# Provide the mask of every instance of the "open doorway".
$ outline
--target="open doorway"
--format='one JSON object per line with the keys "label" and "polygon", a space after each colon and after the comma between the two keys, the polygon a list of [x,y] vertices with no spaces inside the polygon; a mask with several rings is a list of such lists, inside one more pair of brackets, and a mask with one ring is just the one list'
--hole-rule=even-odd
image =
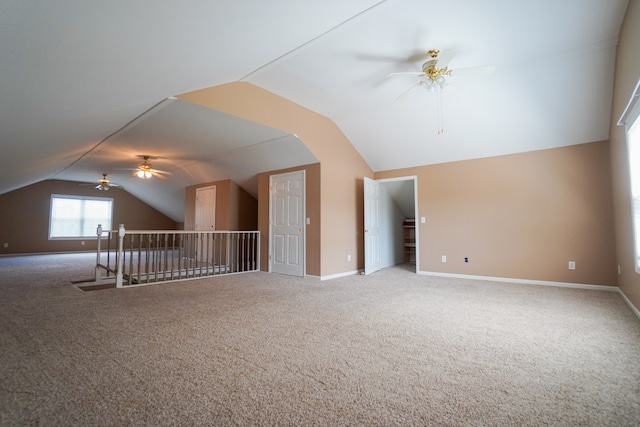
{"label": "open doorway", "polygon": [[413,176],[377,180],[365,180],[365,275],[380,269],[399,264],[404,264],[417,273],[419,269],[419,252],[417,210],[417,177]]}

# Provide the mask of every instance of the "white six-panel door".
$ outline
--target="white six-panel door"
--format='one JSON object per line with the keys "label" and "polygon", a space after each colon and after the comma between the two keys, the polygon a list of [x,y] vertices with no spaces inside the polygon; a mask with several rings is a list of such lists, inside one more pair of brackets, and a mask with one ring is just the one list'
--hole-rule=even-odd
{"label": "white six-panel door", "polygon": [[[195,231],[215,231],[216,186],[196,188],[195,224]],[[196,259],[203,260],[207,259],[207,261],[211,262],[210,258],[213,253],[213,240],[200,240],[195,243],[195,255]]]}
{"label": "white six-panel door", "polygon": [[215,219],[216,197],[216,189],[216,186],[196,188],[195,226],[195,230],[202,231],[211,231],[215,230]]}
{"label": "white six-panel door", "polygon": [[305,220],[305,214],[304,210],[305,204],[305,175],[303,170],[284,174],[272,175],[270,179],[271,194],[270,199],[270,272],[298,276],[304,276]]}

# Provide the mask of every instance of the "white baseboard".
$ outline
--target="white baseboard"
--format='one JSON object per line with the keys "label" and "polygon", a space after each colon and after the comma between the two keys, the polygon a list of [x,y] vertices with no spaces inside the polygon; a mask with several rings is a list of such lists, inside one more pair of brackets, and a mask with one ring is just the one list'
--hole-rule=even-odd
{"label": "white baseboard", "polygon": [[617,292],[622,298],[636,316],[640,319],[640,312],[627,297],[618,286],[584,284],[565,282],[545,281],[525,279],[520,279],[499,277],[483,276],[468,275],[445,273],[424,271],[420,271],[416,274],[444,277],[457,278],[475,280],[483,280],[524,284],[558,287],[573,288],[591,290],[596,290],[612,292]]}
{"label": "white baseboard", "polygon": [[626,303],[635,315],[640,319],[640,310],[633,305],[633,304],[627,297],[622,290],[619,289],[619,293],[622,298]]}
{"label": "white baseboard", "polygon": [[[636,316],[640,319],[640,311],[617,286],[585,284],[566,282],[546,281],[538,280],[498,277],[470,275],[423,271],[418,271],[417,274],[434,276],[475,280],[481,280],[535,285],[557,287],[572,288],[590,290],[595,290],[619,293],[622,298]],[[322,276],[304,275],[307,277],[321,280],[322,281],[354,275],[363,274],[360,270],[346,272],[330,275]]]}
{"label": "white baseboard", "polygon": [[38,252],[20,253],[16,253],[0,254],[0,257],[19,257],[30,256],[53,255],[76,254],[88,254],[90,253],[95,254],[97,250],[85,250],[71,251],[49,252]]}
{"label": "white baseboard", "polygon": [[322,281],[327,280],[354,275],[360,274],[360,270],[353,270],[355,271],[351,271],[342,273],[333,274],[333,275],[320,276],[320,280]]}
{"label": "white baseboard", "polygon": [[446,273],[423,271],[419,271],[418,274],[445,277],[465,279],[480,280],[525,284],[529,284],[547,286],[573,288],[595,290],[618,292],[619,288],[616,286],[601,285],[585,284],[566,282],[547,281],[499,277],[470,275]]}

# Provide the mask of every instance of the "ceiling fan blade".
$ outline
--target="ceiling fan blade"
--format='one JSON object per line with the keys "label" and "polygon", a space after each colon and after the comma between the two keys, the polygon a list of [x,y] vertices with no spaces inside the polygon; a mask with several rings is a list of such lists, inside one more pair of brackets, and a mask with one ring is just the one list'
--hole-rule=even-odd
{"label": "ceiling fan blade", "polygon": [[447,66],[448,65],[455,55],[455,51],[449,49],[445,49],[440,51],[438,55],[437,62],[437,67],[439,68],[443,68]]}
{"label": "ceiling fan blade", "polygon": [[422,76],[425,74],[422,72],[394,72],[386,74],[386,77],[403,76]]}
{"label": "ceiling fan blade", "polygon": [[479,66],[477,67],[471,67],[451,70],[451,76],[477,75],[484,75],[491,74],[495,72],[495,66]]}
{"label": "ceiling fan blade", "polygon": [[154,173],[170,175],[172,174],[171,172],[155,169],[153,169],[153,168],[149,170],[153,173]]}
{"label": "ceiling fan blade", "polygon": [[162,175],[163,174],[158,171],[154,170],[152,170],[150,171],[153,176],[162,179],[166,179],[166,177]]}
{"label": "ceiling fan blade", "polygon": [[420,87],[424,85],[424,83],[425,82],[421,81],[419,83],[413,86],[406,91],[397,98],[398,102],[399,101],[403,99],[413,92],[415,90]]}

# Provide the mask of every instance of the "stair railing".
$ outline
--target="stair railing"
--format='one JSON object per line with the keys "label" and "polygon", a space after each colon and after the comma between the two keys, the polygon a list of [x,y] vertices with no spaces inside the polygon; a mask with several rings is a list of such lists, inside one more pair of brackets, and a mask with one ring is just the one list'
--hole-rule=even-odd
{"label": "stair railing", "polygon": [[[100,225],[97,229],[98,237],[96,271],[96,283],[115,282],[116,287],[138,286],[164,282],[186,280],[210,276],[260,271],[260,235],[258,231],[195,231],[173,230],[126,230],[123,224],[119,224],[118,230],[104,231]],[[117,244],[113,251],[111,242],[117,235]],[[107,250],[102,249],[102,240],[107,241]],[[101,238],[105,232],[109,236],[105,239]]]}

